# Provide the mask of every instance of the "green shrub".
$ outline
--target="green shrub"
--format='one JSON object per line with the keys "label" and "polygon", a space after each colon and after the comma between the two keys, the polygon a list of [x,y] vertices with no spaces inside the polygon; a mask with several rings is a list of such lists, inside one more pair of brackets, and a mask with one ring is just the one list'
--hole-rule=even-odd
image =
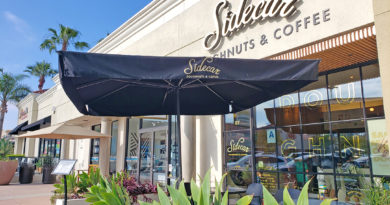
{"label": "green shrub", "polygon": [[[309,205],[308,189],[311,181],[310,179],[304,186],[299,197],[296,205]],[[278,205],[277,201],[276,200],[272,195],[266,188],[263,184],[263,195],[264,205]],[[287,185],[283,192],[283,205],[295,205],[295,204],[290,195],[288,191]],[[336,200],[334,199],[326,199],[320,204],[323,205],[330,205],[333,200]]]}
{"label": "green shrub", "polygon": [[385,189],[383,185],[384,179],[379,180],[381,181],[377,181],[372,185],[374,186],[368,185],[366,185],[364,190],[363,191],[364,195],[363,200],[365,204],[379,205],[380,204],[390,204],[390,190]]}
{"label": "green shrub", "polygon": [[[181,182],[178,189],[173,186],[168,186],[168,189],[170,196],[169,198],[167,195],[159,186],[157,187],[159,200],[160,202],[153,201],[153,203],[138,201],[141,205],[172,205],[170,204],[177,205],[177,204],[184,205],[189,205],[191,204],[190,200],[192,199],[196,205],[226,205],[228,201],[228,192],[227,190],[222,197],[222,183],[226,174],[222,178],[219,183],[215,181],[216,184],[214,197],[211,195],[210,190],[210,169],[206,174],[200,187],[191,179],[191,196],[187,196],[187,194],[184,186],[184,182]],[[252,201],[253,196],[249,195],[250,196],[245,196],[238,200],[237,203],[239,205],[247,205]]]}
{"label": "green shrub", "polygon": [[4,139],[0,139],[0,161],[8,160],[9,159],[8,155],[12,154],[13,150],[13,146],[11,142],[10,141],[3,138]]}

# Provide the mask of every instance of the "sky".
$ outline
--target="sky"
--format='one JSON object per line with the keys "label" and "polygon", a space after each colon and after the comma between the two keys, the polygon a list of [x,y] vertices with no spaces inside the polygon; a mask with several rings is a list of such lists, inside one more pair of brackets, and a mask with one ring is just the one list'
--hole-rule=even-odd
{"label": "sky", "polygon": [[[48,28],[59,29],[59,23],[77,30],[81,33],[79,41],[86,41],[92,48],[99,41],[117,28],[148,4],[152,0],[117,0],[113,1],[105,0],[69,0],[65,1],[49,0],[0,0],[0,66],[6,72],[16,74],[27,74],[23,72],[28,66],[44,60],[51,63],[53,69],[58,69],[57,56],[55,53],[50,54],[47,50],[40,50],[40,45],[44,39],[49,37],[49,33]],[[17,124],[17,118],[18,112],[15,105],[9,104],[4,123],[4,130],[13,129]],[[38,78],[31,76],[22,82],[29,86],[33,91],[37,90],[38,82]],[[54,84],[50,77],[47,77],[44,89],[52,87]]]}

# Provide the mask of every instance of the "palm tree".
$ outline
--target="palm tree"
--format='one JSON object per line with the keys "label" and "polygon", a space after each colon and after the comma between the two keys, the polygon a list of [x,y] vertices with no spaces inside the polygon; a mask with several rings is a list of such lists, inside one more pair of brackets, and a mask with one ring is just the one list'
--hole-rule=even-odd
{"label": "palm tree", "polygon": [[60,23],[60,28],[59,32],[52,28],[48,29],[50,33],[51,36],[47,39],[46,38],[40,46],[41,50],[48,49],[50,53],[54,50],[54,51],[57,50],[57,45],[61,45],[62,46],[61,50],[65,51],[68,49],[69,45],[73,45],[76,49],[80,49],[89,48],[89,44],[85,42],[75,41],[79,36],[80,32],[74,29],[65,26],[61,24]]}
{"label": "palm tree", "polygon": [[52,77],[53,76],[57,74],[58,72],[57,70],[53,70],[50,63],[44,61],[40,62],[36,62],[36,64],[32,66],[28,66],[26,70],[23,71],[35,76],[39,77],[39,83],[38,87],[39,89],[39,93],[42,93],[43,91],[43,86],[45,82],[45,77],[48,76]]}
{"label": "palm tree", "polygon": [[8,106],[7,104],[8,102],[13,103],[17,103],[31,92],[29,88],[21,83],[22,80],[28,76],[24,75],[15,75],[8,73],[2,73],[0,79],[0,133],[2,133],[3,126],[5,114],[7,111]]}

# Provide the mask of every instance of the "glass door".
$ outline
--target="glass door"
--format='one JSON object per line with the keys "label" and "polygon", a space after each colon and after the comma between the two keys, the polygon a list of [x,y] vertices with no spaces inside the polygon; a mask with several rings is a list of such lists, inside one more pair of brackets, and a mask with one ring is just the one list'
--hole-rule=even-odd
{"label": "glass door", "polygon": [[154,132],[153,155],[153,184],[158,184],[161,186],[165,186],[166,184],[167,172],[167,161],[168,163],[167,157],[168,159],[167,152],[167,130],[159,130],[161,131],[156,131]]}
{"label": "glass door", "polygon": [[158,184],[161,186],[166,186],[167,176],[167,165],[168,161],[167,144],[167,127],[163,126],[165,127],[161,127],[150,129],[144,129],[140,130],[139,151],[140,160],[139,161],[139,181],[142,183],[149,183]]}
{"label": "glass door", "polygon": [[140,134],[140,162],[139,179],[141,183],[148,183],[152,182],[152,173],[151,175],[152,167],[152,149],[151,149],[153,141],[153,132],[146,132]]}

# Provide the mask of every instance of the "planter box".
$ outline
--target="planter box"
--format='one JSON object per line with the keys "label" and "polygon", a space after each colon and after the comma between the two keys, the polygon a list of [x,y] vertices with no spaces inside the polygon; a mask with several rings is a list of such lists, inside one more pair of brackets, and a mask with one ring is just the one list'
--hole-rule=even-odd
{"label": "planter box", "polygon": [[[67,205],[88,205],[89,203],[85,201],[86,199],[84,198],[82,199],[68,199],[67,201]],[[64,201],[66,200],[62,199],[58,199],[57,198],[56,203],[55,205],[64,205]]]}
{"label": "planter box", "polygon": [[5,185],[9,184],[13,177],[16,171],[18,164],[18,162],[13,160],[11,161],[0,161],[0,185]]}

